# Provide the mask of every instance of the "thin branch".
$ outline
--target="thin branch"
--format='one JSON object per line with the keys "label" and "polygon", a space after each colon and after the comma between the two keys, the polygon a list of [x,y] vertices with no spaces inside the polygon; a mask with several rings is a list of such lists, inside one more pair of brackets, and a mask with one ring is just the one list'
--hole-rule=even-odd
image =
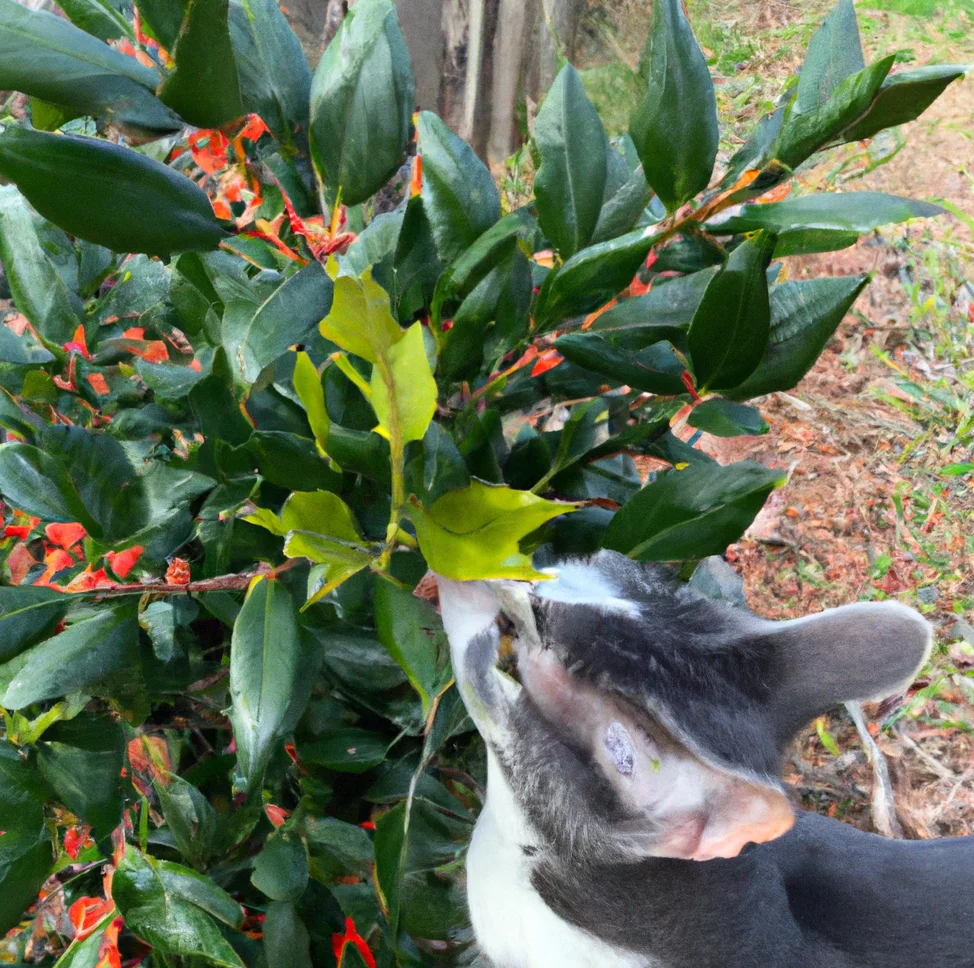
{"label": "thin branch", "polygon": [[265,568],[250,572],[227,575],[180,584],[159,581],[127,584],[114,584],[76,591],[49,585],[68,597],[92,596],[109,598],[137,594],[156,594],[160,595],[201,593],[216,591],[237,591],[246,590],[255,578],[265,576],[275,576],[306,560],[302,558],[293,558],[274,568]]}

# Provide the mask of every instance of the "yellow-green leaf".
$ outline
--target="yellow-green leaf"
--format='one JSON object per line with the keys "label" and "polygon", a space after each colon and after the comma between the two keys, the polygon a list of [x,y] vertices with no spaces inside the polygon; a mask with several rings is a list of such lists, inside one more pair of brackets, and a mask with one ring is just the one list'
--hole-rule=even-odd
{"label": "yellow-green leaf", "polygon": [[389,294],[372,277],[371,269],[367,269],[358,280],[347,275],[336,279],[331,311],[320,325],[321,334],[342,348],[374,364],[396,343],[403,337],[403,332],[391,313]]}
{"label": "yellow-green leaf", "polygon": [[296,392],[306,412],[309,424],[314,435],[318,452],[323,457],[327,456],[327,440],[330,427],[330,421],[325,405],[324,391],[319,374],[307,353],[299,352],[296,359],[292,381]]}
{"label": "yellow-green leaf", "polygon": [[305,557],[318,565],[309,576],[309,600],[305,607],[315,602],[353,575],[370,564],[373,554],[364,541],[350,509],[336,494],[324,491],[292,493],[282,508],[277,530],[262,518],[253,522],[286,536],[284,551],[288,557]]}
{"label": "yellow-green leaf", "polygon": [[531,580],[545,577],[533,568],[529,558],[520,552],[519,541],[550,519],[575,510],[577,505],[546,500],[528,492],[490,485],[474,479],[468,487],[445,494],[428,509],[424,508],[415,497],[410,498],[410,512],[422,552],[431,568],[445,577],[458,580],[503,578]]}
{"label": "yellow-green leaf", "polygon": [[312,532],[337,538],[345,541],[361,543],[362,537],[349,507],[334,493],[319,490],[314,492],[295,492],[287,500],[281,510],[281,522],[285,532],[300,531]]}
{"label": "yellow-green leaf", "polygon": [[402,339],[389,348],[382,363],[374,367],[371,382],[371,402],[379,421],[376,431],[389,440],[397,429],[403,443],[422,439],[434,415],[437,398],[437,388],[425,350],[422,324],[417,322],[408,329]]}

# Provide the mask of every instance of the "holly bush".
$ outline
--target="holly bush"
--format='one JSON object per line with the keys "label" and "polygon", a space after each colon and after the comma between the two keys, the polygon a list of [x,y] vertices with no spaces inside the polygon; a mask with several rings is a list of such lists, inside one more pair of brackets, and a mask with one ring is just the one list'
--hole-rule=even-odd
{"label": "holly bush", "polygon": [[62,0],[65,19],[0,0],[0,87],[11,90],[0,135],[0,254],[14,307],[0,327],[0,493],[3,499],[0,605],[0,928],[7,932],[0,960],[63,965],[433,965],[473,959],[462,894],[462,858],[483,793],[484,753],[453,687],[447,646],[424,576],[534,578],[551,559],[608,546],[645,560],[693,563],[741,536],[783,474],[750,461],[721,466],[692,445],[701,431],[729,437],[768,429],[748,399],[793,387],[813,363],[868,278],[787,279],[788,257],[842,248],[881,224],[938,213],[932,205],[872,193],[790,195],[795,171],[817,152],[917,117],[962,70],[938,65],[893,71],[893,56],[865,65],[851,1],[843,0],[813,39],[800,74],[732,158],[721,157],[713,81],[678,0],[656,0],[641,75],[646,94],[626,135],[609,138],[572,65],[562,69],[534,124],[535,198],[507,212],[486,165],[432,112],[415,113],[410,61],[391,0],[359,0],[313,74],[274,0]]}

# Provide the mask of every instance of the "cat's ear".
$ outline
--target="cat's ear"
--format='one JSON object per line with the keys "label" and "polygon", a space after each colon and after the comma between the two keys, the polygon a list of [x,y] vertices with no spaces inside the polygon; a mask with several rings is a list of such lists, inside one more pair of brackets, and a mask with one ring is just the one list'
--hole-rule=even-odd
{"label": "cat's ear", "polygon": [[781,739],[790,739],[796,731],[813,719],[842,702],[879,699],[905,691],[927,660],[932,646],[932,627],[918,612],[895,602],[853,604],[796,620],[766,624],[766,640],[773,653],[776,685],[770,702]]}
{"label": "cat's ear", "polygon": [[707,763],[753,779],[777,781],[781,759],[797,731],[819,715],[846,701],[885,697],[905,688],[926,660],[931,644],[931,627],[918,613],[895,602],[855,604],[787,622],[762,620],[744,607],[702,596],[695,588],[680,585],[664,572],[606,551],[592,558],[562,568],[556,580],[538,585],[539,625],[545,646],[556,652],[562,664],[606,693],[618,693],[660,719],[677,739]]}

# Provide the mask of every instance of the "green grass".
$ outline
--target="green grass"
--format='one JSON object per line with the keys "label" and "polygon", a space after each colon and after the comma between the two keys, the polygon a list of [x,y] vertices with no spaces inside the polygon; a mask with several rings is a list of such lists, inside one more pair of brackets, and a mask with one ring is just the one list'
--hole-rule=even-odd
{"label": "green grass", "polygon": [[859,5],[864,8],[872,9],[904,15],[921,17],[948,16],[963,13],[974,15],[974,2],[970,0],[865,0]]}
{"label": "green grass", "polygon": [[582,71],[582,80],[586,93],[598,111],[610,136],[618,135],[628,130],[630,117],[638,103],[641,95],[639,81],[631,69],[619,60],[606,65]]}

